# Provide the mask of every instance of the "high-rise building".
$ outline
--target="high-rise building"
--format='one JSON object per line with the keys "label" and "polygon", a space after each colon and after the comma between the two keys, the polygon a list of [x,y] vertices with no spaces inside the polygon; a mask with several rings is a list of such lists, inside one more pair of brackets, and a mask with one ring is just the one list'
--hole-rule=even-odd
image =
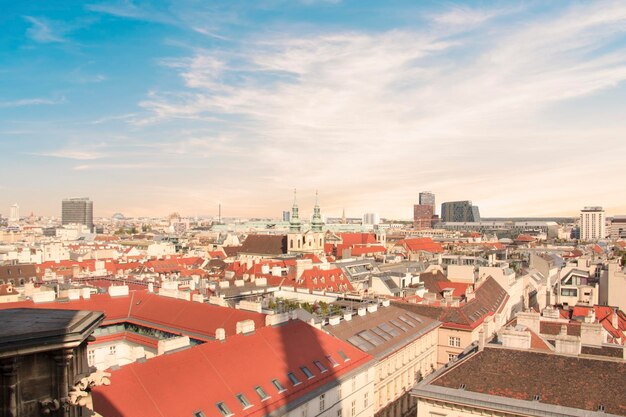
{"label": "high-rise building", "polygon": [[434,211],[435,203],[435,194],[429,191],[419,192],[419,205],[429,205],[433,207],[433,215],[435,211],[435,209]]}
{"label": "high-rise building", "polygon": [[18,222],[20,218],[19,210],[19,206],[17,203],[11,206],[10,207],[9,222]]}
{"label": "high-rise building", "polygon": [[378,213],[364,213],[362,221],[364,225],[378,225],[380,222],[380,217]]}
{"label": "high-rise building", "polygon": [[417,229],[428,229],[432,228],[432,222],[434,215],[434,206],[427,204],[418,204],[414,206],[414,227]]}
{"label": "high-rise building", "polygon": [[626,215],[615,215],[611,221],[610,234],[610,239],[622,239],[626,238]]}
{"label": "high-rise building", "polygon": [[93,230],[93,202],[88,198],[69,198],[62,201],[62,225],[71,224],[82,224],[86,226],[91,230]]}
{"label": "high-rise building", "polygon": [[441,205],[441,216],[442,222],[480,222],[480,215],[478,206],[473,206],[471,201],[456,201],[452,202],[446,202]]}
{"label": "high-rise building", "polygon": [[593,207],[585,207],[580,214],[580,239],[584,241],[598,240],[606,238],[605,229],[605,214],[602,207],[595,206]]}
{"label": "high-rise building", "polygon": [[290,220],[290,212],[288,211],[283,211],[282,214],[282,221],[285,222],[289,222]]}

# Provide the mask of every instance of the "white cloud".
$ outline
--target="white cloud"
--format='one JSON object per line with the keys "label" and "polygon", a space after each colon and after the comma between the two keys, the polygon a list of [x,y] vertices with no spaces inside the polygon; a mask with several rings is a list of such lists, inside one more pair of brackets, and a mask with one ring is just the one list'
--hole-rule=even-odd
{"label": "white cloud", "polygon": [[66,42],[66,40],[63,36],[64,30],[58,27],[53,27],[53,23],[45,19],[32,17],[33,16],[24,16],[24,18],[31,23],[31,27],[27,29],[27,35],[34,40],[41,43],[47,43]]}
{"label": "white cloud", "polygon": [[53,105],[65,103],[66,99],[63,97],[59,99],[41,98],[32,98],[22,99],[10,101],[0,101],[0,108],[5,108],[18,107],[38,105]]}
{"label": "white cloud", "polygon": [[[581,164],[586,164],[606,144],[623,153],[626,145],[616,137],[624,132],[607,132],[590,122],[583,130],[565,125],[557,131],[546,127],[542,111],[612,89],[626,81],[626,49],[615,41],[626,34],[626,4],[619,2],[597,2],[580,5],[558,15],[546,15],[531,22],[521,19],[501,22],[497,19],[510,11],[458,8],[432,18],[435,29],[362,34],[358,32],[300,36],[290,33],[244,41],[239,52],[198,51],[194,56],[165,63],[179,74],[186,87],[185,91],[153,92],[141,104],[149,115],[134,122],[139,125],[166,124],[179,119],[220,123],[221,135],[241,144],[219,148],[209,138],[207,155],[220,155],[233,162],[232,150],[254,157],[247,177],[251,187],[286,191],[292,187],[324,189],[354,203],[355,207],[404,212],[421,188],[435,189],[442,199],[483,198],[497,216],[497,210],[524,212],[528,199],[525,194],[537,191],[537,186],[518,178],[527,176],[534,181],[574,178],[587,185],[588,180],[579,178]],[[553,195],[539,194],[546,211],[563,212],[563,195],[571,194],[560,185],[549,188]],[[458,26],[476,28],[471,37],[448,39],[458,33]],[[492,195],[513,185],[517,191],[503,193],[508,201],[491,201]],[[618,167],[608,154],[591,167]],[[601,147],[585,153],[574,151],[587,145],[590,137]],[[384,190],[384,201],[372,201],[373,190]],[[573,150],[561,158],[564,147]],[[187,142],[186,150],[200,145]],[[595,183],[608,191],[611,187]],[[332,198],[328,204],[340,205]],[[231,172],[244,177],[245,172]]]}

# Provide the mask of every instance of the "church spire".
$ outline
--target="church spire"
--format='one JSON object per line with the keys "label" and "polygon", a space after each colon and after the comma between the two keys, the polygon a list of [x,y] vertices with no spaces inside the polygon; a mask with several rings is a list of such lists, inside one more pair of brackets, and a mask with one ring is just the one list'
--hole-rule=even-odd
{"label": "church spire", "polygon": [[320,232],[322,231],[323,223],[321,216],[319,202],[319,198],[317,190],[316,192],[316,201],[314,209],[314,211],[311,223],[311,230],[315,232]]}
{"label": "church spire", "polygon": [[292,212],[290,220],[290,232],[299,232],[301,229],[301,224],[299,218],[299,211],[297,203],[297,196],[296,189],[294,189],[294,200],[292,208]]}

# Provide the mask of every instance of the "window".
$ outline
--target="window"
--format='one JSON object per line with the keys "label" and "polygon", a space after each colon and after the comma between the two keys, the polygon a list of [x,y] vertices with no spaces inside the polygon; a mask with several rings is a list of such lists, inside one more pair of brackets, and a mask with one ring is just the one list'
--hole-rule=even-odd
{"label": "window", "polygon": [[356,414],[356,400],[353,400],[351,403],[351,416],[354,417]]}
{"label": "window", "polygon": [[451,361],[455,359],[456,357],[456,355],[451,353],[449,353],[448,356],[448,361]]}
{"label": "window", "polygon": [[461,346],[461,342],[460,337],[449,336],[449,346],[455,347],[459,347]]}
{"label": "window", "polygon": [[216,404],[216,405],[221,414],[226,417],[233,415],[233,414],[229,409],[224,402],[220,402]]}
{"label": "window", "polygon": [[307,417],[308,413],[308,403],[306,403],[302,406],[301,415],[303,417]]}
{"label": "window", "polygon": [[342,389],[341,385],[339,385],[337,391],[337,396],[338,400],[341,400],[342,398]]}
{"label": "window", "polygon": [[305,366],[304,366],[300,368],[304,374],[305,374],[308,379],[310,379],[314,377],[313,373]]}
{"label": "window", "polygon": [[338,351],[338,352],[340,356],[343,360],[345,362],[349,361],[351,359],[341,350]]}
{"label": "window", "polygon": [[95,360],[95,350],[89,350],[88,353],[88,363],[91,367],[94,364]]}
{"label": "window", "polygon": [[282,385],[277,379],[273,379],[275,380],[272,380],[272,383],[275,387],[279,393],[280,393],[287,390]]}
{"label": "window", "polygon": [[340,407],[337,411],[337,417],[342,417],[342,410]]}
{"label": "window", "polygon": [[325,394],[321,394],[319,397],[319,411],[322,412],[325,410]]}
{"label": "window", "polygon": [[290,372],[287,375],[289,379],[292,383],[294,386],[299,384],[301,383],[295,375],[294,373]]}
{"label": "window", "polygon": [[206,417],[204,413],[202,411],[198,411],[193,413],[194,417]]}
{"label": "window", "polygon": [[114,344],[113,346],[109,346],[109,354],[114,355],[116,354],[116,347]]}
{"label": "window", "polygon": [[368,404],[368,395],[367,391],[364,395],[364,408],[367,408]]}
{"label": "window", "polygon": [[316,366],[322,373],[327,371],[327,369],[321,362],[316,360],[314,363]]}
{"label": "window", "polygon": [[261,386],[254,387],[257,394],[258,394],[262,401],[266,400],[266,399],[270,398]]}
{"label": "window", "polygon": [[251,407],[252,405],[243,394],[237,394],[236,397],[244,409]]}
{"label": "window", "polygon": [[568,296],[577,297],[578,295],[578,290],[575,288],[562,288],[561,291],[561,295],[564,296]]}
{"label": "window", "polygon": [[352,380],[352,390],[353,392],[356,391],[356,377],[353,377]]}

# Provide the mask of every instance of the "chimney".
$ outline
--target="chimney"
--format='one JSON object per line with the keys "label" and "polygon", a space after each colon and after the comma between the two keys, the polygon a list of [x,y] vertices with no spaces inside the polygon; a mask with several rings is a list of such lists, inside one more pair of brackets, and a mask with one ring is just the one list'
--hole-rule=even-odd
{"label": "chimney", "polygon": [[352,313],[344,313],[344,321],[350,321],[352,318]]}
{"label": "chimney", "polygon": [[225,341],[226,336],[225,333],[225,329],[223,328],[217,328],[216,331],[216,340],[221,341]]}
{"label": "chimney", "polygon": [[357,312],[358,316],[365,316],[366,314],[366,309],[365,307],[362,307],[358,308]]}
{"label": "chimney", "polygon": [[486,343],[486,336],[484,330],[481,328],[480,332],[479,330],[478,341],[478,352],[483,351]]}
{"label": "chimney", "polygon": [[148,282],[148,291],[149,293],[153,293],[154,291],[154,285],[151,281],[149,284]]}
{"label": "chimney", "polygon": [[372,313],[376,312],[378,307],[378,304],[371,304],[367,306],[367,312]]}
{"label": "chimney", "polygon": [[618,319],[618,310],[619,309],[615,308],[612,313],[611,321],[612,325],[615,329],[619,329],[618,324],[619,326]]}
{"label": "chimney", "polygon": [[389,307],[390,305],[390,300],[386,299],[387,300],[383,300],[381,304],[384,307]]}

